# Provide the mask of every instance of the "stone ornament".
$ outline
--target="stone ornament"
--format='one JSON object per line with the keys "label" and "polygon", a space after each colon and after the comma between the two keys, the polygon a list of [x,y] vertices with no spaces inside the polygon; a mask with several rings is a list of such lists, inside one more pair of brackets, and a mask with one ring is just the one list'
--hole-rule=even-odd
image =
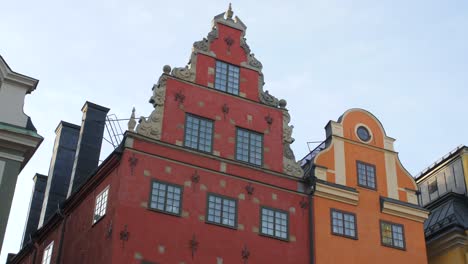
{"label": "stone ornament", "polygon": [[128,122],[128,130],[130,131],[134,131],[136,125],[135,114],[135,107],[133,107],[131,116]]}
{"label": "stone ornament", "polygon": [[290,146],[294,141],[294,138],[292,138],[292,133],[294,126],[289,125],[290,120],[290,116],[287,110],[284,109],[283,112],[283,171],[287,174],[296,177],[302,177],[304,174],[304,172],[300,165],[300,163],[295,161],[295,156]]}
{"label": "stone ornament", "polygon": [[153,86],[153,95],[149,101],[154,107],[154,109],[148,118],[141,116],[139,120],[139,124],[136,130],[137,133],[154,139],[160,140],[162,131],[162,124],[164,113],[164,106],[166,95],[166,84],[168,76],[167,73],[171,71],[169,66],[164,66],[163,70],[164,72],[159,79],[158,83]]}

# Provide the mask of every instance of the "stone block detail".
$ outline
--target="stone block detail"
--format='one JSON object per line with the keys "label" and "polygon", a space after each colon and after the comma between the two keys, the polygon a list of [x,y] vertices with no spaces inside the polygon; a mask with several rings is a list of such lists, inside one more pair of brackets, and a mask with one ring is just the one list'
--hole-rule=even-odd
{"label": "stone block detail", "polygon": [[183,210],[182,213],[182,217],[187,218],[189,218],[190,215],[189,212]]}
{"label": "stone block detail", "polygon": [[247,120],[249,123],[253,121],[253,119],[252,115],[247,115]]}
{"label": "stone block detail", "polygon": [[144,170],[143,173],[145,177],[151,176],[151,172],[148,170]]}
{"label": "stone block detail", "polygon": [[291,214],[295,214],[296,212],[296,208],[295,207],[291,207],[290,206],[289,211]]}
{"label": "stone block detail", "polygon": [[243,224],[238,224],[238,230],[244,230],[245,228]]}
{"label": "stone block detail", "polygon": [[176,126],[177,129],[184,129],[184,124],[178,123]]}
{"label": "stone block detail", "polygon": [[192,183],[191,181],[185,181],[184,184],[184,186],[189,187],[191,187]]}
{"label": "stone block detail", "polygon": [[176,140],[175,144],[179,146],[183,146],[183,142],[178,140]]}
{"label": "stone block detail", "polygon": [[252,226],[252,232],[257,233],[259,233],[259,228],[254,226],[253,228]]}
{"label": "stone block detail", "polygon": [[232,155],[227,155],[227,158],[230,159],[234,159],[234,156]]}
{"label": "stone block detail", "polygon": [[245,194],[244,193],[240,193],[238,196],[239,199],[241,200],[245,200]]}
{"label": "stone block detail", "polygon": [[159,245],[158,250],[160,254],[164,254],[165,252],[165,246],[161,245]]}
{"label": "stone block detail", "polygon": [[140,206],[144,208],[148,208],[148,202],[146,201],[144,201],[140,203]]}
{"label": "stone block detail", "polygon": [[235,125],[236,124],[235,120],[231,119],[229,120],[232,125]]}
{"label": "stone block detail", "polygon": [[259,204],[260,202],[258,198],[254,197],[253,200],[254,203]]}
{"label": "stone block detail", "polygon": [[272,194],[272,200],[277,200],[278,198],[277,194],[273,193]]}
{"label": "stone block detail", "polygon": [[216,264],[223,264],[223,258],[219,257],[217,257],[217,261]]}
{"label": "stone block detail", "polygon": [[216,133],[214,135],[215,140],[216,139],[220,139],[221,137],[221,135]]}
{"label": "stone block detail", "polygon": [[179,109],[183,110],[184,112],[185,110],[185,108],[183,104],[179,104]]}
{"label": "stone block detail", "polygon": [[220,156],[220,152],[215,150],[213,151],[213,155],[218,156]]}
{"label": "stone block detail", "polygon": [[224,180],[220,180],[220,185],[223,189],[224,188],[226,187],[226,181]]}
{"label": "stone block detail", "polygon": [[235,143],[235,139],[232,137],[228,137],[228,142],[231,143]]}
{"label": "stone block detail", "polygon": [[214,68],[210,67],[208,67],[208,75],[214,75],[215,71]]}
{"label": "stone block detail", "polygon": [[241,93],[240,91],[239,96],[245,98],[246,96],[246,94],[242,92]]}
{"label": "stone block detail", "polygon": [[296,236],[291,235],[289,238],[290,241],[292,242],[296,242]]}
{"label": "stone block detail", "polygon": [[264,134],[268,135],[270,132],[269,128],[268,130],[267,128],[265,131],[264,129]]}
{"label": "stone block detail", "polygon": [[223,162],[221,162],[220,165],[220,171],[222,172],[226,172],[227,166],[227,164]]}
{"label": "stone block detail", "polygon": [[205,220],[205,216],[203,215],[199,215],[199,217],[198,217],[200,221],[204,222]]}
{"label": "stone block detail", "polygon": [[208,87],[213,88],[214,87],[213,83],[209,82],[207,84]]}
{"label": "stone block detail", "polygon": [[219,121],[222,120],[221,116],[216,115],[215,118],[215,120]]}
{"label": "stone block detail", "polygon": [[172,168],[170,166],[166,166],[165,168],[165,172],[169,174],[172,172]]}
{"label": "stone block detail", "polygon": [[143,255],[139,252],[135,252],[134,257],[134,258],[138,260],[142,260],[143,259]]}
{"label": "stone block detail", "polygon": [[204,107],[205,105],[206,104],[202,101],[200,101],[197,103],[199,107]]}
{"label": "stone block detail", "polygon": [[208,188],[207,187],[205,184],[200,184],[200,190],[203,191],[207,191]]}
{"label": "stone block detail", "polygon": [[270,166],[267,164],[263,164],[263,167],[266,169],[270,169]]}
{"label": "stone block detail", "polygon": [[266,147],[264,147],[264,152],[267,153],[270,151],[270,148]]}

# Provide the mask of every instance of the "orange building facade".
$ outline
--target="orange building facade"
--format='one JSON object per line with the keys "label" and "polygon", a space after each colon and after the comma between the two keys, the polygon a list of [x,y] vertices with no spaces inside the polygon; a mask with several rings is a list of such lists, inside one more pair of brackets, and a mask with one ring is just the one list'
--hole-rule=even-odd
{"label": "orange building facade", "polygon": [[401,164],[393,147],[394,139],[387,136],[380,122],[369,112],[359,109],[352,109],[345,112],[337,122],[331,121],[326,126],[326,140],[315,150],[303,159],[303,165],[315,179],[313,240],[315,245],[315,263],[427,263],[423,227],[423,223],[429,213],[418,206],[416,182]]}

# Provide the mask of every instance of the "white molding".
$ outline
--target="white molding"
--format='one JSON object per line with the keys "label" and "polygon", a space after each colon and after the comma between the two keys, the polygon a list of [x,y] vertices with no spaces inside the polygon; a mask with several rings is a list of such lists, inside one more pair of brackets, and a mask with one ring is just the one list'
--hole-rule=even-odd
{"label": "white molding", "polygon": [[0,187],[1,185],[3,176],[5,165],[6,167],[6,162],[1,160],[0,161]]}
{"label": "white molding", "polygon": [[393,202],[387,200],[383,200],[382,207],[382,213],[384,213],[400,217],[419,222],[423,223],[428,217],[429,213],[429,211],[422,209],[413,208],[413,207]]}
{"label": "white molding", "polygon": [[24,161],[24,157],[16,155],[3,152],[0,152],[0,158],[3,158],[15,161],[22,162]]}
{"label": "white molding", "polygon": [[344,141],[343,141],[338,138],[334,138],[333,140],[335,141],[334,147],[335,175],[335,183],[342,185],[346,185],[346,169],[345,158]]}
{"label": "white molding", "polygon": [[357,192],[355,192],[332,186],[323,183],[317,182],[316,185],[315,195],[319,197],[323,197],[324,198],[341,202],[353,205],[357,205],[359,201],[359,196]]}
{"label": "white molding", "polygon": [[398,181],[396,169],[396,163],[395,154],[387,152],[384,153],[385,159],[386,181],[387,188],[387,192],[389,197],[395,199],[399,199],[398,185]]}
{"label": "white molding", "polygon": [[16,83],[28,88],[27,93],[30,93],[35,90],[38,83],[38,80],[25,75],[19,74],[11,70],[10,68],[3,58],[0,55],[0,80],[3,81],[8,81]]}

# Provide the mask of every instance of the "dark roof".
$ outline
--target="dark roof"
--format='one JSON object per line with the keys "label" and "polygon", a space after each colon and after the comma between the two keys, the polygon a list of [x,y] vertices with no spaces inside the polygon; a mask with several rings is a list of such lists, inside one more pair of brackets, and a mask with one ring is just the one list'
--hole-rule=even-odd
{"label": "dark roof", "polygon": [[306,165],[307,162],[313,160],[314,157],[320,152],[324,149],[326,148],[326,141],[322,141],[314,150],[313,149],[310,153],[300,160],[300,165],[302,166]]}
{"label": "dark roof", "polygon": [[452,227],[460,227],[464,229],[468,229],[468,198],[462,195],[457,194],[452,192],[447,194],[442,197],[436,202],[427,206],[431,211],[429,218],[425,221],[424,225],[425,235],[427,239],[436,235]]}

